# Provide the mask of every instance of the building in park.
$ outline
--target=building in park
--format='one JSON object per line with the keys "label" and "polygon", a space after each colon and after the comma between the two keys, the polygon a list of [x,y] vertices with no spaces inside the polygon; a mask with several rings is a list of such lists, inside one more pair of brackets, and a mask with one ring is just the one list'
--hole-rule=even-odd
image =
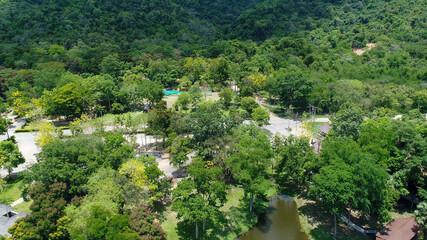
{"label": "building in park", "polygon": [[417,234],[419,230],[419,226],[416,221],[414,217],[410,217],[408,218],[397,218],[393,219],[390,223],[386,225],[384,229],[376,234],[376,240],[413,240],[417,239]]}
{"label": "building in park", "polygon": [[315,153],[319,154],[321,150],[321,143],[324,139],[331,128],[332,127],[328,124],[325,124],[319,128],[319,138],[315,138],[313,141],[314,143],[312,144]]}
{"label": "building in park", "polygon": [[28,216],[29,214],[24,212],[18,213],[14,212],[15,208],[12,207],[6,204],[0,204],[0,235],[7,237],[8,237],[12,236],[6,231],[11,227],[12,227],[15,222],[20,218]]}

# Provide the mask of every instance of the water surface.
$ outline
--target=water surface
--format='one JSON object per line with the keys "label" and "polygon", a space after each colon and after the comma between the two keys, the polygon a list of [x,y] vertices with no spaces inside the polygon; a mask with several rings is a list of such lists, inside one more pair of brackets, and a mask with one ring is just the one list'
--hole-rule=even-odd
{"label": "water surface", "polygon": [[280,195],[271,198],[269,206],[264,214],[260,217],[258,222],[255,226],[238,238],[238,240],[309,240],[308,236],[301,230],[296,202],[290,197],[285,195]]}

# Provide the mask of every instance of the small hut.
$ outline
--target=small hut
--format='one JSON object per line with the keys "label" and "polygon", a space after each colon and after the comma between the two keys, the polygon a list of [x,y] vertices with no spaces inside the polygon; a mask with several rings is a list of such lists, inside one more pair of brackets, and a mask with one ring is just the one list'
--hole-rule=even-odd
{"label": "small hut", "polygon": [[2,235],[9,238],[10,234],[6,231],[20,218],[25,217],[30,214],[24,212],[18,213],[14,212],[15,208],[12,207],[6,204],[0,204],[0,235]]}
{"label": "small hut", "polygon": [[414,217],[411,217],[407,218],[396,218],[392,220],[389,224],[387,224],[383,230],[376,234],[376,240],[412,240],[417,239],[417,232],[419,231],[419,227]]}
{"label": "small hut", "polygon": [[331,128],[332,127],[328,124],[326,124],[322,126],[318,129],[320,130],[319,133],[322,137],[325,137],[327,133],[328,133]]}

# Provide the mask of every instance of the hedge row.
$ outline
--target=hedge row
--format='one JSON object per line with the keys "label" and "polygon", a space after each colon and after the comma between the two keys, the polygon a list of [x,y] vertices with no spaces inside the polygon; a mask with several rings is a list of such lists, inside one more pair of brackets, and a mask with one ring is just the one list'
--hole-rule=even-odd
{"label": "hedge row", "polygon": [[[26,129],[17,129],[16,128],[15,133],[32,132],[35,132],[39,130],[37,129],[28,128]],[[64,130],[69,129],[69,127],[58,127],[55,129],[59,129]]]}

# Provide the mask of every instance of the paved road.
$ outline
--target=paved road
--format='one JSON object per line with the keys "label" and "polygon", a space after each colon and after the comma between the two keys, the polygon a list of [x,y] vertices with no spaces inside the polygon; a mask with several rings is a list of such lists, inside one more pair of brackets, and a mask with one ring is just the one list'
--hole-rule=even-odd
{"label": "paved road", "polygon": [[[296,135],[295,134],[297,128],[302,126],[302,122],[298,120],[280,118],[276,117],[275,118],[270,120],[269,125],[265,125],[261,127],[269,131],[274,134],[279,133],[285,136],[289,136],[292,134]],[[314,120],[316,121],[314,122],[325,122],[325,123],[329,122],[329,118],[318,118]],[[250,122],[251,121],[247,120],[243,122],[246,124],[249,124]]]}
{"label": "paved road", "polygon": [[[34,144],[35,138],[35,134],[31,133],[19,133],[15,134],[15,130],[21,128],[25,123],[25,119],[18,119],[8,127],[9,135],[12,136],[14,135],[18,145],[19,149],[23,155],[26,160],[26,162],[13,169],[12,173],[19,172],[25,170],[30,165],[36,163],[36,158],[34,154],[40,153],[40,148]],[[2,178],[7,176],[7,170],[1,168],[0,175]],[[0,136],[0,141],[7,140],[7,134],[5,134]]]}
{"label": "paved road", "polygon": [[[17,119],[9,128],[9,136],[15,135],[18,146],[23,155],[26,160],[26,162],[13,169],[12,173],[17,173],[27,169],[31,165],[37,162],[35,154],[40,153],[41,148],[35,145],[36,133],[19,133],[15,134],[15,129],[19,129],[26,121],[22,119]],[[279,133],[285,136],[289,136],[291,133],[295,134],[297,127],[302,125],[301,121],[290,119],[284,119],[276,116],[269,121],[269,125],[265,125],[262,127],[274,134]],[[181,174],[177,168],[173,168],[169,163],[169,158],[158,159],[160,169],[165,172],[165,174],[169,176],[171,175],[176,176]],[[144,134],[136,134],[136,141],[140,146],[144,146],[146,144],[150,145],[156,141],[154,137],[148,136],[146,139]],[[317,118],[314,122],[329,122],[329,118]],[[7,170],[3,169],[0,169],[0,176],[3,178],[7,176]],[[7,134],[0,136],[0,142],[7,139]],[[64,135],[69,135],[72,133],[68,130],[63,130]],[[114,128],[107,125],[106,130],[110,131]],[[247,124],[251,121],[246,120],[243,122]]]}
{"label": "paved road", "polygon": [[[40,152],[41,148],[35,144],[35,140],[37,133],[15,133],[15,129],[19,129],[26,121],[21,119],[13,123],[9,128],[9,135],[12,136],[14,135],[18,145],[19,149],[23,155],[26,160],[24,163],[13,169],[12,174],[15,174],[25,170],[31,165],[37,162],[36,154]],[[164,171],[167,176],[172,176],[176,177],[183,174],[177,170],[180,170],[173,167],[168,163],[170,162],[168,158],[156,158],[159,163],[159,168]],[[140,146],[144,146],[145,144],[152,145],[156,140],[153,136],[147,136],[146,139],[144,134],[138,134],[134,136],[137,142]],[[0,176],[3,178],[7,176],[8,172],[4,169],[0,169]],[[5,134],[0,136],[0,141],[7,140],[7,135]],[[68,130],[63,130],[64,135],[71,135],[71,132]],[[111,131],[114,127],[107,126],[105,131]],[[159,141],[162,139],[156,139]],[[127,139],[130,140],[129,136]],[[190,159],[192,157],[189,155]]]}
{"label": "paved road", "polygon": [[[299,130],[302,125],[301,121],[294,119],[287,119],[279,117],[275,114],[271,112],[259,98],[256,98],[256,100],[260,106],[267,110],[270,114],[270,118],[269,125],[267,125],[261,126],[265,129],[269,131],[274,134],[278,133],[287,136],[294,134],[294,135],[299,133]],[[321,122],[328,123],[330,119],[326,118],[317,118],[313,121],[316,122]],[[251,121],[246,120],[248,121],[244,121],[245,124],[247,124]]]}
{"label": "paved road", "polygon": [[[34,154],[36,154],[40,152],[40,147],[36,146],[34,142],[35,140],[35,135],[32,133],[17,133],[19,134],[14,134],[18,145],[19,149],[23,155],[26,160],[25,163],[24,163],[13,169],[12,173],[19,172],[25,170],[29,166],[35,163],[36,163],[36,158]],[[1,169],[0,172],[1,177],[6,177],[8,173],[6,169]],[[2,141],[7,139],[7,135],[2,135],[1,137],[0,135],[0,140]]]}

